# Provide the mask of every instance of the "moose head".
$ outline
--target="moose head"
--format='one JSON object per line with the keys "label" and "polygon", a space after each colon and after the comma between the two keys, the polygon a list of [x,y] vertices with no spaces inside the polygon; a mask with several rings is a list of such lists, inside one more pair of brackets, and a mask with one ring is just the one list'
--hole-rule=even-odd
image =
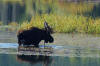
{"label": "moose head", "polygon": [[51,33],[53,33],[53,31],[51,27],[50,27],[46,21],[44,23],[44,29],[46,32],[45,39],[45,43],[49,43],[48,42],[52,43],[54,40],[52,36],[51,37]]}

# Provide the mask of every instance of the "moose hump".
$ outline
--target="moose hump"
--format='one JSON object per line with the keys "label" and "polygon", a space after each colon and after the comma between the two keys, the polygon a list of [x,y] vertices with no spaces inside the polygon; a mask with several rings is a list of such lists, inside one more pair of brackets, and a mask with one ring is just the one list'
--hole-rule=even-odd
{"label": "moose hump", "polygon": [[53,37],[51,35],[52,31],[49,29],[51,29],[50,26],[48,26],[47,22],[44,22],[44,29],[40,29],[36,27],[32,27],[32,28],[28,30],[24,30],[21,32],[17,34],[18,42],[19,46],[22,45],[29,45],[27,46],[32,45],[33,45],[37,47],[38,47],[41,40],[44,40],[46,44],[47,43],[49,43],[47,42],[52,43],[54,41]]}

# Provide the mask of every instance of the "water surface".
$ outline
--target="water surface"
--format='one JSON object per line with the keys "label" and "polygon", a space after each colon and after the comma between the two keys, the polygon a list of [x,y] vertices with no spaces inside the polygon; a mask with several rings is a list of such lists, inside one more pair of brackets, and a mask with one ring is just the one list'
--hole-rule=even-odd
{"label": "water surface", "polygon": [[100,50],[98,47],[97,49],[93,48],[86,48],[71,46],[61,46],[49,45],[52,46],[54,50],[52,54],[50,55],[52,56],[42,55],[34,55],[34,54],[32,55],[33,52],[29,52],[32,54],[26,54],[28,55],[23,54],[23,55],[18,53],[17,48],[18,48],[18,44],[16,43],[0,43],[0,65],[3,66],[67,66],[65,65],[72,66],[85,66],[83,65],[88,66],[98,66],[100,65],[99,61],[100,63]]}
{"label": "water surface", "polygon": [[[53,48],[53,53],[49,54],[43,54],[45,55],[38,54],[38,55],[31,51],[32,52],[22,52],[23,55],[19,54],[18,49],[17,38],[16,31],[10,32],[12,31],[8,31],[8,29],[5,29],[5,31],[1,31],[4,29],[0,26],[0,66],[100,66],[100,35],[82,34],[63,34],[65,33],[57,34],[53,34],[54,39],[55,39],[54,43],[48,44],[45,45]],[[0,21],[4,23],[5,24],[7,24],[11,22],[15,22],[19,23],[25,21],[30,21],[31,17],[36,15],[37,14],[41,15],[42,14],[49,14],[66,15],[81,15],[89,17],[91,17],[94,19],[100,17],[100,1],[98,0],[66,0],[68,1],[59,0],[58,2],[54,0],[53,0],[49,3],[50,2],[45,3],[44,0],[42,3],[42,0],[41,1],[35,0],[32,3],[32,0],[28,0],[22,1],[24,0],[19,0],[19,1],[14,3],[10,2],[3,2],[3,0],[1,0],[0,3]],[[44,48],[43,41],[40,43],[40,47],[43,48],[43,46]]]}
{"label": "water surface", "polygon": [[[100,50],[99,43],[100,37],[99,37],[100,35],[83,34],[53,34],[54,38],[55,38],[55,42],[51,44],[46,44],[46,46],[51,46],[53,49],[53,53],[49,55],[50,56],[43,54],[45,55],[34,55],[34,53],[32,52],[23,54],[25,55],[21,55],[18,53],[18,49],[17,38],[13,38],[17,36],[16,35],[13,31],[12,34],[9,34],[9,32],[4,32],[6,33],[1,33],[0,35],[0,39],[2,39],[2,37],[3,37],[3,41],[0,41],[1,42],[0,45],[0,65],[3,66],[42,66],[40,65],[45,66],[67,66],[65,65],[72,66],[85,66],[83,65],[88,66],[100,66]],[[40,45],[43,49],[43,41],[42,43],[41,41]],[[1,36],[4,35],[2,34],[9,35],[7,36]],[[12,35],[14,36],[11,36]],[[7,38],[9,39],[6,39]],[[13,40],[10,40],[11,39]],[[6,41],[7,40],[9,41]]]}

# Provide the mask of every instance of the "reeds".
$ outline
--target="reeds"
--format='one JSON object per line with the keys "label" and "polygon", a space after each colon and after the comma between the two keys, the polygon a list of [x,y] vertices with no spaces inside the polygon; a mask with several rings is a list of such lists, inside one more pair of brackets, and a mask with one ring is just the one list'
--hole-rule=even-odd
{"label": "reeds", "polygon": [[99,19],[94,19],[90,17],[86,17],[82,16],[72,15],[64,16],[52,14],[48,15],[49,14],[45,14],[40,16],[38,14],[36,17],[32,17],[31,21],[29,22],[27,21],[22,23],[19,29],[20,30],[26,30],[31,28],[32,27],[44,28],[43,24],[44,26],[44,21],[47,21],[49,25],[53,28],[54,32],[63,33],[70,33],[74,32],[83,33],[100,33],[100,19],[98,18]]}

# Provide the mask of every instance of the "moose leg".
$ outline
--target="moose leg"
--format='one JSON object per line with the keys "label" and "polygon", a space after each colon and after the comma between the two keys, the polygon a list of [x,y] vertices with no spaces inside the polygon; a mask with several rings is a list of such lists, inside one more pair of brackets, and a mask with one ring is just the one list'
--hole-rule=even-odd
{"label": "moose leg", "polygon": [[45,40],[44,42],[44,50],[45,48]]}
{"label": "moose leg", "polygon": [[35,47],[39,48],[39,45],[38,44],[34,44]]}
{"label": "moose leg", "polygon": [[18,39],[18,43],[20,47],[21,45],[21,40]]}
{"label": "moose leg", "polygon": [[36,41],[34,44],[35,47],[39,48],[39,41]]}
{"label": "moose leg", "polygon": [[35,46],[33,47],[39,47],[37,43],[33,43],[31,44]]}

